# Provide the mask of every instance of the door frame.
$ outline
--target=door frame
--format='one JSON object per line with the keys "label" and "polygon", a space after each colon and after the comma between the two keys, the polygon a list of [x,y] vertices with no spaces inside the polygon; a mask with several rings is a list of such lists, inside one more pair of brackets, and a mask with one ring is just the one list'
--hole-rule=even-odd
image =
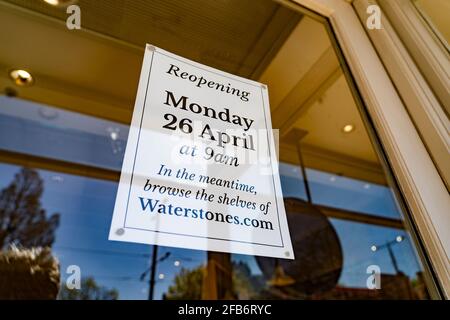
{"label": "door frame", "polygon": [[411,219],[417,231],[439,285],[442,294],[445,298],[450,299],[450,231],[450,198],[446,187],[408,113],[407,109],[390,78],[371,41],[350,0],[290,0],[290,4],[298,4],[324,17],[329,21],[357,87],[367,109],[368,114],[379,138],[397,183],[411,215]]}

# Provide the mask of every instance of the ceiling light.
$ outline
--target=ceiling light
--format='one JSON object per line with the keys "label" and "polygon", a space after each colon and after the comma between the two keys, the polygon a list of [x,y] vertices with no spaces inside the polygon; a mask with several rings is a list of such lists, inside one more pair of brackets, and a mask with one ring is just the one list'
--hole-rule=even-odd
{"label": "ceiling light", "polygon": [[118,133],[116,132],[112,132],[111,131],[110,136],[113,141],[117,140],[118,136]]}
{"label": "ceiling light", "polygon": [[119,137],[119,135],[120,129],[116,127],[109,127],[107,128],[107,132],[108,132],[111,139],[111,140],[116,141]]}
{"label": "ceiling light", "polygon": [[174,266],[178,267],[179,265],[180,267],[180,261],[176,260],[175,262],[174,260]]}
{"label": "ceiling light", "polygon": [[396,241],[399,242],[403,241],[404,237],[399,235],[399,236],[396,237]]}
{"label": "ceiling light", "polygon": [[375,252],[377,249],[378,248],[374,245],[372,246],[371,247],[371,251]]}
{"label": "ceiling light", "polygon": [[10,77],[14,82],[17,86],[28,86],[32,84],[33,84],[34,80],[32,76],[28,71],[21,69],[14,69],[9,72]]}
{"label": "ceiling light", "polygon": [[67,6],[76,2],[76,0],[42,0],[45,2],[50,5],[59,7],[63,7]]}
{"label": "ceiling light", "polygon": [[44,0],[45,2],[51,5],[55,6],[59,5],[59,1],[57,0]]}
{"label": "ceiling light", "polygon": [[158,277],[161,281],[162,280],[165,278],[165,275],[162,273],[160,273]]}
{"label": "ceiling light", "polygon": [[342,129],[342,131],[345,133],[352,133],[350,132],[354,131],[354,125],[350,124],[345,125]]}
{"label": "ceiling light", "polygon": [[363,185],[364,189],[370,189],[370,184],[366,183],[365,185],[364,183],[364,187]]}
{"label": "ceiling light", "polygon": [[336,177],[334,176],[330,176],[329,180],[332,182],[335,182],[336,181]]}

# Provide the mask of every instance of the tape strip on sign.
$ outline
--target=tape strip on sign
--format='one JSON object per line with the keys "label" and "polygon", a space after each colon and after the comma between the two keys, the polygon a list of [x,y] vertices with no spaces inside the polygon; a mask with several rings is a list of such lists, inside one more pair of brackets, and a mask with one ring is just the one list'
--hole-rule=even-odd
{"label": "tape strip on sign", "polygon": [[268,91],[265,85],[211,68],[178,56],[153,46],[147,45],[145,52],[134,110],[127,143],[109,236],[110,240],[132,242],[174,247],[294,259],[280,184],[275,146],[271,125]]}

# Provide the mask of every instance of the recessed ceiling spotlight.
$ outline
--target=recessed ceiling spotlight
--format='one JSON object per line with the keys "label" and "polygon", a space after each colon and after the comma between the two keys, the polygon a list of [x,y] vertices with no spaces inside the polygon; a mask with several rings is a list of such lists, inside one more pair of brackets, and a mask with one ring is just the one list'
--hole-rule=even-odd
{"label": "recessed ceiling spotlight", "polygon": [[117,140],[118,136],[118,133],[116,132],[112,132],[111,131],[110,136],[113,141]]}
{"label": "recessed ceiling spotlight", "polygon": [[50,5],[60,7],[65,7],[76,2],[76,0],[42,0],[45,2]]}
{"label": "recessed ceiling spotlight", "polygon": [[342,128],[342,130],[344,133],[349,133],[353,132],[355,128],[354,125],[350,124],[348,124],[346,125]]}
{"label": "recessed ceiling spotlight", "polygon": [[43,1],[51,5],[56,6],[60,3],[59,2],[58,0],[45,0]]}
{"label": "recessed ceiling spotlight", "polygon": [[11,78],[17,86],[29,86],[33,84],[34,80],[32,76],[28,71],[21,69],[14,69],[9,72],[10,79]]}

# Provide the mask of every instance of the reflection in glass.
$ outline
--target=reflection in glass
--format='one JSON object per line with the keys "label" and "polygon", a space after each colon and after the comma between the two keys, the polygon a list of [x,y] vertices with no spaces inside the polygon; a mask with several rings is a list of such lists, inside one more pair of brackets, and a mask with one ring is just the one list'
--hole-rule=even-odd
{"label": "reflection in glass", "polygon": [[0,299],[54,299],[58,291],[59,281],[59,274],[58,263],[51,254],[50,248],[55,240],[55,231],[58,226],[60,215],[56,213],[48,217],[45,210],[41,204],[41,199],[44,189],[43,182],[38,173],[34,170],[27,168],[22,168],[14,176],[10,184],[0,191]]}
{"label": "reflection in glass", "polygon": [[26,168],[22,168],[20,172],[16,173],[12,182],[0,192],[0,248],[4,249],[13,244],[29,248],[36,247],[50,247],[54,241],[54,234],[59,222],[59,214],[54,214],[49,217],[46,216],[46,210],[42,208],[40,199],[43,193],[43,182],[38,173],[34,170]]}
{"label": "reflection in glass", "polygon": [[[9,0],[9,10],[0,11],[0,23],[14,34],[5,33],[7,45],[2,52],[1,65],[28,63],[36,72],[36,84],[31,91],[16,90],[18,95],[41,103],[10,97],[0,96],[0,224],[0,247],[4,251],[12,242],[26,247],[51,246],[42,256],[55,256],[59,262],[58,286],[51,287],[53,296],[59,287],[60,299],[327,299],[429,299],[431,278],[419,261],[417,251],[404,221],[408,215],[394,197],[375,139],[366,129],[365,110],[357,103],[324,23],[272,1],[203,1],[203,5],[193,6],[187,1],[144,1],[104,6],[101,1],[87,2],[83,10],[84,28],[94,31],[87,34],[52,27],[54,18],[66,21],[66,12],[35,1]],[[149,43],[207,65],[268,84],[273,127],[280,129],[280,172],[291,234],[297,255],[296,261],[107,241],[117,189],[117,174],[120,170],[129,127],[103,118],[127,122],[132,108],[145,43]],[[69,266],[77,266],[81,272],[81,290],[73,291],[66,286],[72,280]],[[380,269],[381,290],[368,289],[373,283],[371,267]],[[20,169],[31,157],[34,168]],[[67,51],[67,43],[79,44]],[[304,164],[299,162],[299,144]],[[37,11],[41,19],[30,19]],[[85,114],[97,114],[99,119]],[[100,16],[105,23],[97,23]]]}
{"label": "reflection in glass", "polygon": [[[310,208],[305,201],[291,198],[284,201],[287,210],[297,258],[293,263],[288,261],[284,262],[283,274],[277,274],[275,259],[255,257],[254,259],[240,255],[233,255],[233,272],[242,275],[242,267],[235,266],[245,264],[247,271],[245,275],[246,283],[251,283],[252,298],[307,299],[425,299],[429,298],[426,288],[422,269],[416,258],[416,254],[408,235],[403,228],[394,228],[357,222],[347,219],[329,217]],[[282,164],[281,177],[283,192],[290,190],[296,181],[297,186],[301,186],[299,172],[294,165]],[[381,273],[381,290],[368,289],[367,282],[371,274],[367,272],[369,266],[379,266]],[[320,224],[324,225],[322,235],[311,237],[314,241],[310,243],[302,239],[302,235],[307,236],[309,230],[312,234]],[[310,217],[318,216],[316,223],[306,220],[300,215],[296,219],[291,218],[304,209]],[[312,260],[316,260],[310,267],[316,266],[314,270],[295,275],[302,269],[301,263],[306,264]],[[326,241],[322,236],[329,232],[328,237],[334,238],[334,241]],[[289,278],[299,282],[299,285],[285,280]],[[295,269],[291,270],[289,264],[298,264]],[[306,196],[300,192],[296,194],[300,199]],[[249,291],[242,292],[242,298],[246,297]],[[390,251],[384,248],[388,242],[390,246]],[[314,283],[316,286],[307,287],[307,283]],[[273,280],[277,278],[281,280],[278,285]],[[306,254],[306,259],[301,256],[303,250]],[[294,171],[298,178],[291,177]],[[382,201],[390,202],[390,198],[386,198]],[[364,189],[364,184],[360,182],[361,188]],[[374,252],[373,246],[378,247]],[[316,192],[321,192],[319,187]]]}
{"label": "reflection in glass", "polygon": [[80,289],[70,289],[66,286],[62,285],[58,298],[61,300],[116,300],[119,298],[119,294],[118,290],[114,288],[110,289],[98,285],[96,281],[93,277],[89,277],[83,279],[80,284]]}
{"label": "reflection in glass", "polygon": [[0,149],[89,165],[109,169],[120,170],[128,133],[128,126],[110,121],[96,118],[16,98],[0,96]]}
{"label": "reflection in glass", "polygon": [[[41,178],[42,186],[42,194],[40,198],[41,208],[45,208],[47,220],[51,216],[47,212],[59,212],[59,224],[54,230],[50,255],[55,257],[59,263],[58,279],[56,289],[60,288],[59,299],[148,299],[150,285],[147,273],[145,278],[141,279],[142,274],[149,268],[151,261],[152,246],[137,244],[107,241],[109,226],[117,187],[115,182],[101,180],[43,170],[30,170]],[[198,251],[160,247],[159,256],[166,256],[169,251],[171,256],[157,264],[154,299],[161,299],[181,269],[191,270],[203,265],[205,261],[205,253]],[[27,170],[14,165],[0,164],[0,189],[8,189],[16,174],[22,170]],[[81,273],[81,287],[87,287],[79,292],[74,292],[66,287],[66,282],[71,279],[72,272],[67,272],[69,266],[79,266]],[[9,282],[13,285],[18,286],[18,281]],[[42,299],[42,292],[37,292]],[[57,292],[52,291],[55,298]],[[32,244],[39,245],[35,240]],[[48,236],[42,239],[52,239]],[[161,279],[160,274],[165,274]]]}
{"label": "reflection in glass", "polygon": [[285,296],[291,294],[293,298],[305,298],[310,295],[328,291],[335,287],[341,274],[343,263],[343,254],[339,239],[334,228],[325,215],[310,203],[300,199],[286,198],[285,204],[289,225],[295,228],[291,235],[296,259],[294,261],[256,257],[257,262],[265,277],[270,291],[266,293],[269,298],[271,294]]}

